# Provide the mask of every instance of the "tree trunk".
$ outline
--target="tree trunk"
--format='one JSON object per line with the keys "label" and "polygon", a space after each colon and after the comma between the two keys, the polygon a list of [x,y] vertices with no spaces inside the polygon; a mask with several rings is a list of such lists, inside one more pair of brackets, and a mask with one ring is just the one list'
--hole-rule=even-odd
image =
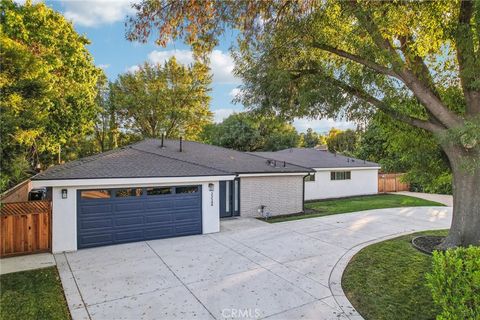
{"label": "tree trunk", "polygon": [[443,148],[449,159],[453,175],[453,214],[451,226],[448,236],[439,247],[441,249],[446,249],[458,246],[464,246],[473,245],[480,246],[480,179],[479,156],[478,147],[474,150],[467,151],[460,147],[451,147]]}

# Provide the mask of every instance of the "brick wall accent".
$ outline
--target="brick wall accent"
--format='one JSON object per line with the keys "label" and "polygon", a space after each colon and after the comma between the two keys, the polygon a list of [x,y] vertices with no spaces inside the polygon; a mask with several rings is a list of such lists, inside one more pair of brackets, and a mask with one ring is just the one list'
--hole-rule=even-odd
{"label": "brick wall accent", "polygon": [[297,213],[303,211],[303,176],[265,176],[261,177],[244,177],[240,178],[240,212],[241,216],[259,216],[258,209],[260,205],[266,205],[268,211],[275,215]]}

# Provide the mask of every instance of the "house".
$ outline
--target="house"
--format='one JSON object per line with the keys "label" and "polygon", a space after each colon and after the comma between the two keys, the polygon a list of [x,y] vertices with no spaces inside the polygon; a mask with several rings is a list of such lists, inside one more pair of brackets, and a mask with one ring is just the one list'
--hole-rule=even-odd
{"label": "house", "polygon": [[274,152],[260,152],[250,153],[267,158],[309,168],[315,171],[314,174],[305,178],[305,189],[304,200],[312,200],[343,197],[359,195],[376,194],[378,191],[378,171],[381,167],[376,163],[370,162],[340,155],[316,149],[298,148],[292,148]]}
{"label": "house", "polygon": [[258,216],[262,204],[273,215],[303,212],[304,177],[314,172],[310,169],[282,161],[274,161],[255,155],[190,141],[148,139],[128,146],[50,168],[32,178],[32,188],[47,187],[52,203],[52,252],[72,251],[83,248],[145,240],[197,234],[218,232],[220,228],[219,218],[237,216]]}

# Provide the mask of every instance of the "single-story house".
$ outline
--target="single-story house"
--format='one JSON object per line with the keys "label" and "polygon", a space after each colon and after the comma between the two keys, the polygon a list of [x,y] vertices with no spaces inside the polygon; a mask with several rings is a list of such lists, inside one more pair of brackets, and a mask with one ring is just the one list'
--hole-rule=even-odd
{"label": "single-story house", "polygon": [[330,198],[348,197],[349,196],[375,194],[378,192],[378,171],[380,168],[379,164],[336,154],[321,150],[302,148],[291,148],[275,152],[259,152],[249,153],[264,157],[268,159],[274,159],[288,163],[312,169],[315,173],[305,178],[305,185],[304,200],[314,200]]}
{"label": "single-story house", "polygon": [[304,180],[314,170],[285,161],[273,161],[260,156],[190,141],[148,139],[128,146],[50,168],[32,178],[32,188],[47,187],[47,192],[52,202],[52,252],[72,251],[82,248],[186,235],[218,232],[220,228],[219,218],[237,216],[259,216],[259,207],[264,206],[273,215],[303,212]]}

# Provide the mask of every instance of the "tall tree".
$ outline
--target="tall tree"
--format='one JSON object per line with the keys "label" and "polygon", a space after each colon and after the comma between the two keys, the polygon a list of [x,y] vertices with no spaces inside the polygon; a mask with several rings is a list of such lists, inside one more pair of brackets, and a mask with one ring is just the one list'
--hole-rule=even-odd
{"label": "tall tree", "polygon": [[99,151],[102,152],[116,148],[119,146],[120,133],[120,124],[118,120],[118,113],[114,102],[113,104],[112,85],[105,76],[99,78],[97,85],[98,91],[96,99],[96,103],[99,109],[98,119],[95,124],[95,139],[97,142],[99,147]]}
{"label": "tall tree", "polygon": [[313,148],[318,145],[322,143],[321,136],[311,128],[308,128],[306,133],[302,133],[303,141],[302,146],[306,148]]}
{"label": "tall tree", "polygon": [[[67,145],[92,131],[97,111],[94,101],[96,94],[97,77],[102,72],[96,68],[86,46],[89,42],[85,37],[76,33],[72,25],[60,14],[42,4],[32,4],[28,0],[25,5],[19,5],[10,0],[1,0],[0,5],[1,9],[0,22],[0,89],[2,93],[0,97],[1,147],[1,171],[2,189],[12,186],[19,178],[23,178],[31,174],[35,168],[42,168],[57,162],[60,150]],[[18,163],[28,164],[23,166],[24,174],[18,174]]]}
{"label": "tall tree", "polygon": [[167,137],[178,137],[181,131],[185,131],[183,136],[188,139],[196,139],[203,126],[211,122],[212,114],[209,110],[210,98],[208,94],[211,78],[208,74],[208,68],[204,65],[197,62],[190,66],[183,66],[173,57],[162,65],[154,65],[146,63],[134,72],[130,72],[120,75],[117,81],[113,84],[111,92],[113,104],[122,118],[122,126],[140,134],[144,137],[160,137],[163,130]]}
{"label": "tall tree", "polygon": [[243,151],[275,151],[297,146],[299,142],[299,136],[296,130],[291,124],[280,119],[255,114],[246,112],[232,114],[221,123],[208,126],[201,135],[202,141],[216,145]]}
{"label": "tall tree", "polygon": [[357,147],[358,137],[355,131],[348,129],[344,131],[334,128],[332,128],[329,133],[326,139],[327,144],[329,152],[338,152],[349,156],[353,156],[355,152]]}
{"label": "tall tree", "polygon": [[452,223],[449,234],[441,246],[445,248],[459,245],[480,244],[480,136],[480,0],[375,2],[358,0],[240,1],[206,0],[201,2],[160,0],[154,1],[144,0],[136,6],[137,14],[130,19],[128,37],[133,40],[145,41],[153,29],[158,29],[158,43],[163,44],[171,37],[183,37],[198,51],[211,48],[219,34],[227,27],[239,28],[241,32],[240,52],[237,56],[237,74],[243,77],[244,83],[242,99],[247,106],[261,110],[271,110],[291,116],[337,116],[342,114],[351,119],[366,119],[376,110],[409,125],[432,133],[448,158],[454,181],[454,203]]}

